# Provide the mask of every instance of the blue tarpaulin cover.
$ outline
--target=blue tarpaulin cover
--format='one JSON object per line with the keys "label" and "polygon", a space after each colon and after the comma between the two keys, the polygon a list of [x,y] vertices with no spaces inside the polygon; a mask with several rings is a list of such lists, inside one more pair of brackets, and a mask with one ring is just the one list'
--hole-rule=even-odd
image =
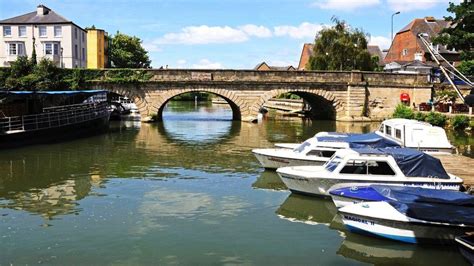
{"label": "blue tarpaulin cover", "polygon": [[375,148],[394,147],[401,147],[398,143],[385,138],[379,135],[374,132],[370,133],[364,134],[350,134],[332,133],[328,133],[331,135],[325,136],[318,136],[316,140],[323,142],[345,142],[349,143],[349,148],[356,148],[371,147]]}
{"label": "blue tarpaulin cover", "polygon": [[77,90],[75,91],[0,91],[0,94],[7,94],[24,95],[28,95],[32,94],[39,95],[58,95],[62,94],[66,95],[81,94],[94,94],[102,92],[108,92],[104,90]]}
{"label": "blue tarpaulin cover", "polygon": [[406,177],[433,177],[446,179],[450,178],[442,165],[440,160],[432,156],[420,151],[412,149],[406,148],[354,148],[353,150],[361,154],[383,154],[392,156],[395,160],[397,164]]}

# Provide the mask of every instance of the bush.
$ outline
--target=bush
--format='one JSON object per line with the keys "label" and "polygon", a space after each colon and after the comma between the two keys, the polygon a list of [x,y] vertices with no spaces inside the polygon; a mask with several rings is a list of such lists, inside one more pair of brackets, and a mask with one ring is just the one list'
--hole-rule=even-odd
{"label": "bush", "polygon": [[420,121],[425,121],[426,117],[426,114],[425,114],[421,112],[416,112],[414,115],[414,119]]}
{"label": "bush", "polygon": [[414,118],[414,114],[413,110],[409,107],[401,103],[397,105],[395,110],[392,116],[394,118],[399,118],[412,119]]}
{"label": "bush", "polygon": [[426,115],[425,121],[435,126],[445,127],[447,121],[447,117],[444,115],[440,113],[435,112],[431,112]]}
{"label": "bush", "polygon": [[470,118],[464,115],[455,115],[451,120],[451,124],[454,130],[463,130],[468,127],[470,126]]}

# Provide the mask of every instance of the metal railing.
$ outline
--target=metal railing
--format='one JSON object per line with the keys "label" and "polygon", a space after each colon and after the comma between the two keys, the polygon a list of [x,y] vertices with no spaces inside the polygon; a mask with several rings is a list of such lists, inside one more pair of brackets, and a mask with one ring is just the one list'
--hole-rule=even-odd
{"label": "metal railing", "polygon": [[106,102],[102,102],[100,103],[96,103],[78,104],[45,108],[43,108],[43,113],[28,115],[0,118],[0,133],[2,132],[6,133],[18,131],[32,131],[59,127],[93,120],[101,117],[105,117],[109,115]]}

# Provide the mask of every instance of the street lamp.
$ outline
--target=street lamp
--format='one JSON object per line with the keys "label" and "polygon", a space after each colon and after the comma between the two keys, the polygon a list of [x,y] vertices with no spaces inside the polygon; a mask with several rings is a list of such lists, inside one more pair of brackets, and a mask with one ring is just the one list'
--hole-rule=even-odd
{"label": "street lamp", "polygon": [[396,11],[398,12],[392,14],[391,19],[391,39],[393,42],[393,17],[396,15],[400,14],[400,11]]}

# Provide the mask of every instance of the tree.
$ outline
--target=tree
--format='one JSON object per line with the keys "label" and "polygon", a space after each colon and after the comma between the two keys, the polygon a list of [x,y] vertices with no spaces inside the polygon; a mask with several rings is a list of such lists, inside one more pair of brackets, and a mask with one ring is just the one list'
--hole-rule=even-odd
{"label": "tree", "polygon": [[474,75],[474,5],[470,0],[466,0],[458,5],[449,2],[448,12],[453,13],[456,17],[450,16],[444,18],[453,26],[443,29],[437,37],[432,40],[436,43],[447,45],[448,49],[454,48],[461,52],[461,60],[463,61],[461,64],[460,70],[469,75]]}
{"label": "tree", "polygon": [[367,37],[369,36],[360,29],[352,29],[343,21],[333,17],[332,20],[335,24],[335,26],[321,30],[317,35],[315,39],[315,43],[312,56],[310,57],[307,68],[311,70],[351,70],[355,69],[362,70],[373,70],[375,66],[367,49]]}
{"label": "tree", "polygon": [[142,41],[137,37],[124,34],[117,32],[118,33],[111,38],[109,49],[109,55],[112,67],[121,68],[149,68],[151,63],[146,50],[141,45]]}

